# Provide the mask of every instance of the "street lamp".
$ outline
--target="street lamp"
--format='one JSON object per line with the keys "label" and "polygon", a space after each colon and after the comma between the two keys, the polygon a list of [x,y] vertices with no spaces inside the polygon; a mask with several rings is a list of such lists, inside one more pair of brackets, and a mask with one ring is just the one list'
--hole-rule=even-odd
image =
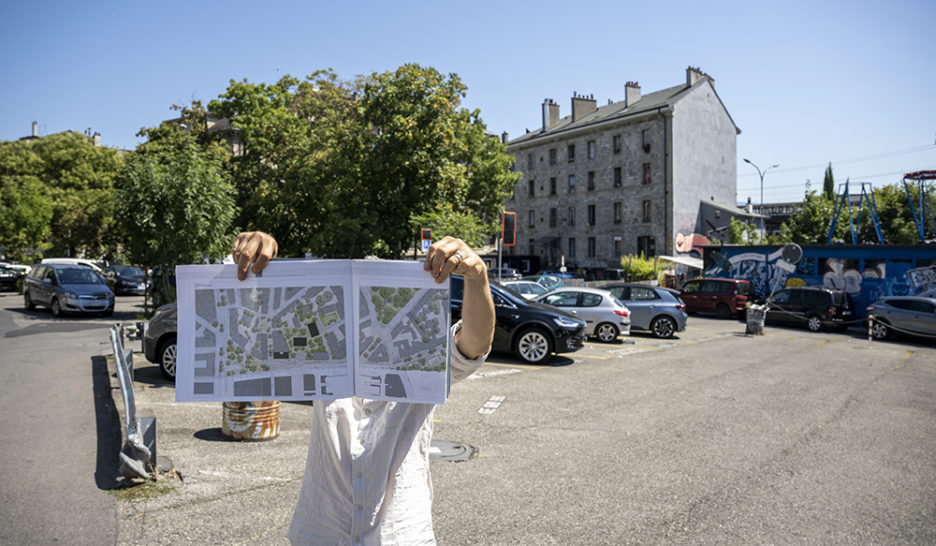
{"label": "street lamp", "polygon": [[757,171],[759,175],[760,179],[760,199],[761,215],[763,212],[763,183],[764,177],[766,173],[769,169],[779,167],[779,163],[776,163],[767,168],[762,171],[758,166],[748,159],[744,158],[743,161],[747,163],[752,165]]}

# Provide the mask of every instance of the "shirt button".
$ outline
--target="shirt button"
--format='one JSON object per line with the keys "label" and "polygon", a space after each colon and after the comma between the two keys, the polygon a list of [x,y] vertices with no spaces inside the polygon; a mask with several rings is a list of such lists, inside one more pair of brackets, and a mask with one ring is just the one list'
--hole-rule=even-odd
{"label": "shirt button", "polygon": [[363,474],[363,473],[359,471],[359,472],[356,473],[356,477],[358,478],[362,478]]}
{"label": "shirt button", "polygon": [[355,543],[359,543],[360,541],[360,537],[355,537],[354,540]]}
{"label": "shirt button", "polygon": [[367,415],[369,415],[373,412],[369,409],[365,409],[365,414]]}
{"label": "shirt button", "polygon": [[363,510],[363,506],[359,504],[356,506],[357,511],[361,511]]}

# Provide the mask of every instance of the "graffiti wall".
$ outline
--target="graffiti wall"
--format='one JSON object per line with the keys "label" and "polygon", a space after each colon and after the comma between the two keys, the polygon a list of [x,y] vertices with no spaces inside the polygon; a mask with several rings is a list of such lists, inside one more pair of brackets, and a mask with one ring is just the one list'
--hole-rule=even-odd
{"label": "graffiti wall", "polygon": [[781,248],[755,247],[707,247],[706,251],[715,255],[715,259],[706,261],[705,276],[746,279],[752,282],[755,294],[765,296],[777,289],[792,286],[821,286],[841,290],[847,293],[859,318],[864,318],[864,308],[882,296],[899,295],[936,295],[936,248],[920,247],[909,247],[884,250],[880,247],[866,248],[849,248],[846,252],[839,246],[804,248],[803,258],[792,272],[780,267]]}

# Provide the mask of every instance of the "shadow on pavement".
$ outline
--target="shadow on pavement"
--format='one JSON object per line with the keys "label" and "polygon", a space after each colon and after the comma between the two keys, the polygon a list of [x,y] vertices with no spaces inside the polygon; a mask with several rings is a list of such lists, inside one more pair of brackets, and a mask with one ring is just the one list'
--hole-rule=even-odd
{"label": "shadow on pavement", "polygon": [[120,465],[119,454],[122,444],[122,437],[120,417],[116,407],[107,362],[105,356],[93,356],[91,360],[97,443],[97,454],[95,472],[95,483],[99,489],[108,490],[116,488]]}

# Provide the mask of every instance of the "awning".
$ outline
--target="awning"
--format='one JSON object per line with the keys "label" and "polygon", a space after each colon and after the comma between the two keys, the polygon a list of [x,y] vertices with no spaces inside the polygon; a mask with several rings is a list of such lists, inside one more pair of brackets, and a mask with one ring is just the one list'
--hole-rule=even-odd
{"label": "awning", "polygon": [[699,269],[703,269],[703,259],[695,258],[687,256],[670,256],[662,255],[657,258],[664,260],[688,266],[694,268]]}

